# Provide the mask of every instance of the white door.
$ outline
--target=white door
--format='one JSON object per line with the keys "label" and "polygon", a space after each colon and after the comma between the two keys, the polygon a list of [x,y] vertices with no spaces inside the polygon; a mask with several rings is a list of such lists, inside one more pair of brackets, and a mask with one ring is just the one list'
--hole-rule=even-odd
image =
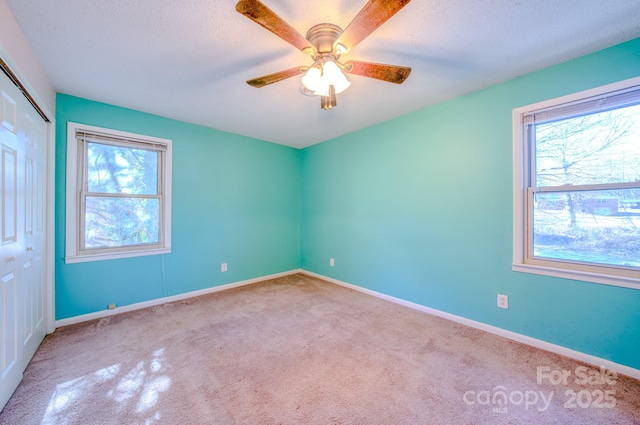
{"label": "white door", "polygon": [[21,95],[4,74],[0,74],[1,81],[0,90],[0,175],[1,179],[0,188],[0,297],[2,312],[2,325],[0,369],[0,404],[4,405],[22,378],[23,346],[21,339],[23,306],[21,294],[19,262],[18,219],[18,175],[19,144],[17,135],[19,115],[18,102]]}
{"label": "white door", "polygon": [[45,204],[44,178],[46,155],[46,124],[6,75],[0,73],[0,373],[0,408],[4,406],[22,378],[23,372],[45,334],[44,224]]}
{"label": "white door", "polygon": [[22,230],[24,237],[23,258],[21,262],[23,274],[24,295],[23,302],[24,307],[23,316],[23,370],[27,365],[46,334],[46,327],[44,310],[45,304],[45,281],[44,276],[45,240],[44,229],[46,205],[45,200],[46,140],[46,124],[27,102],[23,117],[23,125],[18,132],[18,142],[23,145],[24,151],[23,163],[24,207],[23,215],[24,219]]}

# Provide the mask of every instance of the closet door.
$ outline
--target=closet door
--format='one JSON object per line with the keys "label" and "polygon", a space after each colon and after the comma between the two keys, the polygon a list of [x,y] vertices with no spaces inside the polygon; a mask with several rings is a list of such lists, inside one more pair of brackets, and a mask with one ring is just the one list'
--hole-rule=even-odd
{"label": "closet door", "polygon": [[24,149],[23,163],[24,207],[22,213],[24,217],[22,231],[24,237],[23,256],[21,263],[23,274],[24,293],[23,302],[24,307],[23,318],[23,370],[27,365],[46,334],[46,326],[44,310],[45,304],[45,296],[44,275],[45,241],[44,228],[46,207],[45,203],[46,137],[46,124],[28,102],[22,116],[24,125],[18,128],[18,142]]}
{"label": "closet door", "polygon": [[44,188],[44,175],[46,168],[46,125],[23,95],[4,73],[0,73],[0,407],[4,406],[22,378],[22,374],[45,335],[45,279],[44,256],[45,238],[44,219],[46,194]]}
{"label": "closet door", "polygon": [[21,338],[23,317],[23,304],[20,263],[19,258],[21,249],[18,235],[19,223],[19,194],[21,189],[18,180],[20,174],[19,163],[18,123],[20,115],[18,104],[21,95],[4,74],[0,74],[0,178],[0,297],[1,308],[0,363],[0,405],[4,405],[22,378],[23,346]]}

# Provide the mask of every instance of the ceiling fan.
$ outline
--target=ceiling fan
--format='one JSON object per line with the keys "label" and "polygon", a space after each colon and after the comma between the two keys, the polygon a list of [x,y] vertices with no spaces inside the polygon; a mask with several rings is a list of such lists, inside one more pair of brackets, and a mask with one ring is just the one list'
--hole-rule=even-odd
{"label": "ceiling fan", "polygon": [[350,84],[344,73],[363,76],[398,84],[403,83],[411,72],[411,68],[399,66],[357,61],[340,62],[340,56],[348,52],[411,1],[409,0],[370,0],[352,21],[345,30],[336,25],[328,23],[322,23],[309,28],[305,38],[259,0],[240,0],[235,7],[237,11],[313,58],[313,64],[309,66],[299,66],[246,81],[250,86],[259,88],[302,74],[302,91],[306,94],[321,96],[321,109],[329,110],[336,106],[336,95],[346,89]]}

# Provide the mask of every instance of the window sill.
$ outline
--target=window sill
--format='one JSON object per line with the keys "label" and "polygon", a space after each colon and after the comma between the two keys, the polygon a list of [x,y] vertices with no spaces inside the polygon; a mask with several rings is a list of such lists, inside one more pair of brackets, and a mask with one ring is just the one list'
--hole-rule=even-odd
{"label": "window sill", "polygon": [[535,274],[574,280],[603,284],[634,289],[640,289],[640,279],[630,277],[596,273],[578,270],[553,268],[538,265],[518,263],[512,263],[512,270],[518,272]]}
{"label": "window sill", "polygon": [[71,256],[65,256],[65,263],[68,264],[99,261],[119,259],[165,254],[171,253],[171,248],[159,248],[159,249],[131,251],[123,252],[117,252],[94,254],[90,254]]}

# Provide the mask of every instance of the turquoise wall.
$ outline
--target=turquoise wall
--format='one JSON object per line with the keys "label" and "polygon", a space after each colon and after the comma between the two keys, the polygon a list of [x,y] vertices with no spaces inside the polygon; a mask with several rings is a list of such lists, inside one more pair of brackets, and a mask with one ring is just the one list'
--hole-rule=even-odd
{"label": "turquoise wall", "polygon": [[[110,303],[125,305],[304,267],[304,269],[427,306],[640,369],[640,290],[512,272],[512,146],[511,109],[640,75],[640,38],[482,91],[476,92],[300,151],[215,130],[65,95],[57,97],[56,202],[56,312],[59,319],[102,310]],[[168,255],[64,265],[66,122],[71,121],[173,139],[173,252]],[[509,294],[510,310],[496,308],[496,294]],[[219,272],[222,261],[229,263],[229,273]],[[336,258],[335,267],[329,267],[329,258]]]}
{"label": "turquoise wall", "polygon": [[[630,42],[425,109],[306,149],[302,151],[302,237],[301,264],[304,269],[433,308],[516,332],[640,369],[640,290],[512,272],[512,109],[518,107],[640,75],[640,38]],[[509,295],[510,310],[497,309],[497,293]],[[335,267],[329,267],[329,258],[335,258]]]}
{"label": "turquoise wall", "polygon": [[[61,319],[103,310],[111,303],[121,306],[296,269],[300,267],[300,151],[290,148],[177,121],[58,93],[56,105],[56,194],[55,274],[56,318]],[[172,250],[171,254],[65,265],[65,198],[67,121],[154,136],[173,140]],[[221,262],[228,262],[229,272],[220,273]]]}

